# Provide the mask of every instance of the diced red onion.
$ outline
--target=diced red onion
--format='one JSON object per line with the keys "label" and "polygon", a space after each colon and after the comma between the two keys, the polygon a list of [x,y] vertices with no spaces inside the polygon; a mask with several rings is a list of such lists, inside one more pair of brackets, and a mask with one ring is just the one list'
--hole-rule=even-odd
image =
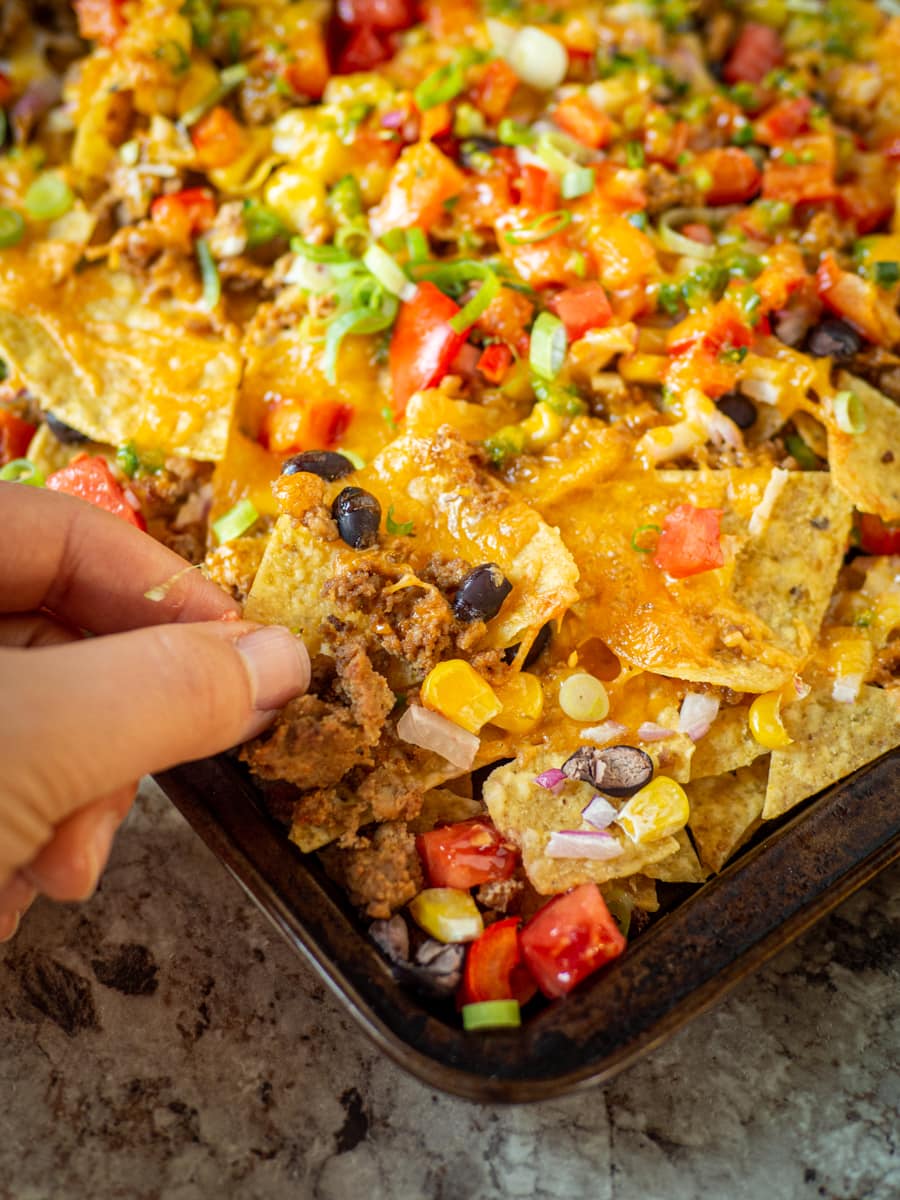
{"label": "diced red onion", "polygon": [[606,743],[622,736],[627,732],[627,727],[618,722],[612,720],[608,720],[597,725],[586,728],[581,731],[581,738],[599,743]]}
{"label": "diced red onion", "polygon": [[605,830],[618,816],[617,810],[604,796],[596,795],[582,811],[582,818],[598,830]]}
{"label": "diced red onion", "polygon": [[688,693],[683,700],[679,715],[679,732],[687,734],[693,742],[705,736],[718,713],[720,705],[719,698],[703,693]]}
{"label": "diced red onion", "polygon": [[62,87],[57,76],[48,76],[30,83],[11,109],[11,124],[16,133],[17,140],[26,140],[39,120],[61,99]]}
{"label": "diced red onion", "polygon": [[840,677],[835,680],[832,689],[832,699],[841,703],[852,703],[856,701],[862,684],[862,675],[858,673]]}
{"label": "diced red onion", "polygon": [[792,347],[798,347],[803,340],[813,320],[810,312],[805,306],[783,309],[775,312],[772,319],[775,336],[782,342]]}
{"label": "diced red onion", "polygon": [[400,738],[409,743],[434,752],[446,759],[454,766],[462,770],[470,770],[480,745],[480,739],[439,714],[418,705],[410,705],[398,722],[397,733]]}
{"label": "diced red onion", "polygon": [[534,782],[541,787],[557,793],[568,778],[562,770],[558,768],[551,768],[536,777]]}
{"label": "diced red onion", "polygon": [[399,129],[403,124],[406,119],[408,114],[403,110],[390,110],[383,114],[380,120],[381,127],[388,129]]}
{"label": "diced red onion", "polygon": [[660,741],[675,735],[675,731],[671,729],[663,727],[654,722],[644,722],[637,731],[638,738],[643,741],[648,742]]}
{"label": "diced red onion", "polygon": [[623,851],[622,847],[612,835],[603,832],[565,830],[552,833],[548,841],[545,852],[548,857],[557,858],[567,858],[588,859],[600,861],[612,859],[621,855]]}

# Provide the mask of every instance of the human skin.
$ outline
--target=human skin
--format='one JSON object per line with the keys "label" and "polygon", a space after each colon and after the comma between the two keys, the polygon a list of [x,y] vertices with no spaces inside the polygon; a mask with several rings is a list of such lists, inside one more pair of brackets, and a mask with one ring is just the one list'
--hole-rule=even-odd
{"label": "human skin", "polygon": [[[0,483],[0,918],[0,940],[9,939],[37,893],[62,901],[83,899],[93,893],[117,829],[128,812],[141,775],[222,751],[261,732],[284,703],[308,689],[310,662],[303,644],[284,627],[259,627],[240,620],[239,605],[175,554],[126,522],[78,499],[15,483]],[[167,583],[162,599],[154,601],[144,594]]]}

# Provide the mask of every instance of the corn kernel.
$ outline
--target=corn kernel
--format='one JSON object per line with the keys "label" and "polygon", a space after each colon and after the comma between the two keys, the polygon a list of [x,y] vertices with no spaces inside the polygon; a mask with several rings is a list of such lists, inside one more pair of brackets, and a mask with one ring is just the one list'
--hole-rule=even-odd
{"label": "corn kernel", "polygon": [[562,435],[565,429],[565,423],[562,417],[546,404],[538,401],[534,406],[530,415],[520,423],[526,438],[525,445],[528,450],[534,451],[544,449],[558,440]]}
{"label": "corn kernel", "polygon": [[793,739],[788,734],[781,720],[781,693],[773,692],[758,696],[750,706],[748,721],[752,736],[761,745],[770,750],[782,748],[792,743]]}
{"label": "corn kernel", "polygon": [[630,798],[624,807],[619,811],[616,821],[630,839],[639,844],[655,841],[672,835],[687,824],[690,814],[688,798],[682,787],[668,776],[658,775]]}
{"label": "corn kernel", "polygon": [[493,690],[469,664],[462,660],[450,660],[438,664],[426,677],[421,690],[422,703],[468,731],[477,734],[485,723],[492,720],[502,711],[503,705]]}
{"label": "corn kernel", "polygon": [[830,630],[828,634],[827,661],[829,669],[836,677],[859,676],[866,677],[871,670],[874,654],[872,644],[868,637],[854,629],[839,627]]}
{"label": "corn kernel", "polygon": [[469,892],[451,888],[433,888],[420,891],[409,904],[410,913],[418,925],[430,936],[443,943],[473,942],[483,931],[483,919],[473,897]]}
{"label": "corn kernel", "polygon": [[618,365],[619,372],[622,378],[628,382],[653,384],[663,382],[669,365],[669,359],[662,355],[647,353],[636,353],[621,358]]}
{"label": "corn kernel", "polygon": [[579,672],[570,676],[561,683],[559,690],[559,702],[563,712],[572,719],[581,722],[603,721],[609,713],[609,700],[604,684],[594,676],[583,672]]}
{"label": "corn kernel", "polygon": [[287,226],[294,231],[304,233],[314,226],[326,221],[328,217],[325,188],[315,175],[289,167],[284,167],[274,173],[265,188],[265,202]]}
{"label": "corn kernel", "polygon": [[542,715],[544,702],[543,691],[540,681],[534,674],[522,672],[512,677],[506,684],[494,690],[503,706],[502,712],[492,719],[491,723],[509,732],[518,733],[526,733],[533,729]]}
{"label": "corn kernel", "polygon": [[889,591],[882,594],[874,604],[874,619],[872,623],[873,627],[880,639],[886,641],[888,637],[895,629],[900,628],[900,592],[894,591]]}

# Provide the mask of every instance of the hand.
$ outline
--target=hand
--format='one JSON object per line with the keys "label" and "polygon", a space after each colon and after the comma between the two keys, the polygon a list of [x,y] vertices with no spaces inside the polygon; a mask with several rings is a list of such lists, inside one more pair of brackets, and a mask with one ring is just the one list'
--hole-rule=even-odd
{"label": "hand", "polygon": [[13,935],[20,917],[39,891],[56,900],[83,899],[92,893],[142,774],[219,752],[259,733],[288,700],[308,689],[310,669],[306,648],[283,627],[256,627],[240,620],[237,604],[196,570],[183,573],[156,603],[144,593],[169,581],[188,566],[180,557],[123,521],[77,499],[15,483],[0,483],[0,941]]}

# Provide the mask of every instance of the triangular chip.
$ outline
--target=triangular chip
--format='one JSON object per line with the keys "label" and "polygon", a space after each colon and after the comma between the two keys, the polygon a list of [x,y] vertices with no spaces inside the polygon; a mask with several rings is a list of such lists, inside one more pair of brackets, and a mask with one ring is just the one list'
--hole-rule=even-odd
{"label": "triangular chip", "polygon": [[865,429],[857,435],[834,429],[829,431],[828,442],[829,462],[834,483],[849,500],[863,512],[877,514],[887,521],[900,520],[900,405],[858,377],[842,372],[839,378],[840,389],[854,392],[865,413]]}
{"label": "triangular chip", "polygon": [[880,756],[900,743],[900,699],[896,692],[864,685],[854,703],[836,702],[828,692],[813,692],[803,701],[786,706],[782,715],[783,724],[794,743],[772,753],[763,816],[764,820],[774,818]]}
{"label": "triangular chip", "polygon": [[769,762],[768,758],[761,758],[747,767],[693,782],[686,788],[690,805],[689,827],[703,865],[711,871],[719,871],[732,855],[752,834],[759,825],[765,799]]}
{"label": "triangular chip", "polygon": [[697,742],[691,764],[691,778],[695,780],[734,771],[749,764],[767,752],[752,736],[748,722],[749,705],[744,704],[721,709],[707,733]]}
{"label": "triangular chip", "polygon": [[686,830],[679,830],[673,835],[679,848],[670,856],[646,867],[645,874],[651,879],[669,883],[701,883],[708,877],[708,871],[704,870]]}

